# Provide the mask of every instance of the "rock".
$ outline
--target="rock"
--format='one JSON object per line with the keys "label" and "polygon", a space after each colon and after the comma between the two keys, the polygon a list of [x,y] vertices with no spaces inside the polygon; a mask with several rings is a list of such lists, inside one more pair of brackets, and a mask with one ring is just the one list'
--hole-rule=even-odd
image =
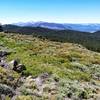
{"label": "rock", "polygon": [[42,86],[42,82],[43,83],[40,77],[38,77],[35,79],[35,83],[37,84],[37,88],[38,87]]}
{"label": "rock", "polygon": [[26,69],[25,65],[21,64],[17,65],[17,66],[13,68],[13,70],[19,73],[20,73],[24,70],[26,70]]}
{"label": "rock", "polygon": [[9,69],[13,70],[15,66],[16,69],[16,67],[20,61],[18,60],[20,59],[15,59],[17,60],[13,60],[10,62],[9,62],[8,66],[9,64]]}
{"label": "rock", "polygon": [[10,76],[9,76],[6,78],[10,81],[14,81],[14,77]]}
{"label": "rock", "polygon": [[0,62],[0,66],[6,68],[8,67],[8,64],[4,62]]}
{"label": "rock", "polygon": [[18,80],[18,86],[20,86],[24,83],[26,82],[26,77],[24,76],[25,77],[20,77]]}
{"label": "rock", "polygon": [[21,64],[18,63],[20,62],[19,59],[15,59],[17,60],[13,60],[7,65],[9,65],[9,69],[13,70],[19,73],[20,73],[24,70],[26,70],[26,69],[25,65]]}
{"label": "rock", "polygon": [[0,61],[0,66],[6,68],[8,67],[8,65],[5,59],[3,58],[1,58]]}
{"label": "rock", "polygon": [[0,57],[4,57],[10,54],[10,52],[4,51],[0,51]]}
{"label": "rock", "polygon": [[34,89],[36,85],[35,82],[35,80],[31,77],[33,76],[29,76],[25,79],[24,83],[24,86],[29,88]]}
{"label": "rock", "polygon": [[43,93],[44,92],[39,91],[35,90],[37,91],[34,91],[33,95],[37,96],[38,97],[42,97]]}
{"label": "rock", "polygon": [[48,73],[45,73],[41,74],[41,75],[37,77],[35,83],[36,81],[37,87],[38,87],[42,86],[43,82],[49,77],[49,74]]}
{"label": "rock", "polygon": [[39,76],[41,77],[39,78],[44,79],[49,77],[49,74],[47,73],[45,73]]}

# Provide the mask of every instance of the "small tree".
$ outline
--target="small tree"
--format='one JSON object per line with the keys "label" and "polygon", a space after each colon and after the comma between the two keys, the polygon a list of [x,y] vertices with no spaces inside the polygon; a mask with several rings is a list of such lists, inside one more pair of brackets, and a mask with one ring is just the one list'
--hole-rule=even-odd
{"label": "small tree", "polygon": [[3,30],[2,26],[0,24],[0,32],[4,31]]}

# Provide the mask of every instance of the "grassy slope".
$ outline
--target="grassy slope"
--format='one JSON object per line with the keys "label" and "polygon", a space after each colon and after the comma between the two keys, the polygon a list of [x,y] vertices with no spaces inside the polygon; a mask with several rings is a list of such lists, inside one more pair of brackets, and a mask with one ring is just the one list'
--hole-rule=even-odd
{"label": "grassy slope", "polygon": [[[0,33],[0,49],[3,50],[8,50],[12,52],[10,56],[9,54],[7,57],[7,60],[10,61],[14,59],[20,59],[21,63],[25,64],[27,68],[27,70],[23,73],[26,75],[38,76],[39,74],[47,72],[53,74],[53,77],[51,77],[52,81],[54,76],[55,77],[59,78],[59,83],[57,89],[58,89],[57,96],[61,99],[51,99],[54,100],[61,100],[65,97],[63,96],[69,95],[69,93],[73,93],[73,95],[80,97],[80,95],[85,97],[88,98],[89,98],[89,96],[95,92],[97,95],[100,95],[100,79],[95,78],[100,76],[100,53],[98,53],[88,50],[80,45],[76,44],[68,43],[55,42],[47,40],[40,39],[35,37],[33,37],[30,35],[9,34],[4,33]],[[16,82],[17,80],[20,76],[21,75],[13,71],[5,69],[1,67],[0,68],[0,77],[2,77],[0,80],[0,84],[5,84],[9,86],[16,86]],[[17,99],[15,100],[22,100],[27,98],[29,100],[33,100],[30,95],[23,95]],[[10,82],[9,77],[13,77],[15,79],[11,81]],[[47,99],[36,99],[39,100],[49,100]],[[51,86],[52,86],[50,82],[48,85]],[[9,97],[6,99],[9,100],[10,100]],[[44,94],[46,95],[45,91]]]}
{"label": "grassy slope", "polygon": [[[93,68],[89,66],[93,66],[93,64],[100,64],[100,54],[95,52],[90,51],[81,46],[76,44],[66,43],[54,42],[37,38],[32,38],[31,36],[14,34],[15,35],[11,34],[0,33],[0,45],[2,45],[10,50],[11,50],[14,52],[6,58],[10,61],[17,58],[21,60],[21,63],[23,63],[26,65],[27,69],[25,72],[26,75],[32,74],[32,75],[36,76],[41,73],[46,72],[54,74],[62,78],[67,78],[87,81],[92,79],[91,72],[92,74]],[[72,64],[73,60],[78,61],[76,62],[81,64],[77,67],[77,65]],[[80,70],[82,69],[83,66],[86,70],[84,71]]]}

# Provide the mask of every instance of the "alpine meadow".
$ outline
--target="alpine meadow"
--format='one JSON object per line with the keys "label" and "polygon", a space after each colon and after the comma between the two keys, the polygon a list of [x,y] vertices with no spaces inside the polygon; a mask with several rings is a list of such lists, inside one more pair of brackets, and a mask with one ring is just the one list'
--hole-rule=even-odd
{"label": "alpine meadow", "polygon": [[0,28],[0,100],[100,100],[100,16],[99,12],[100,6],[100,0],[0,0],[0,23],[1,21]]}

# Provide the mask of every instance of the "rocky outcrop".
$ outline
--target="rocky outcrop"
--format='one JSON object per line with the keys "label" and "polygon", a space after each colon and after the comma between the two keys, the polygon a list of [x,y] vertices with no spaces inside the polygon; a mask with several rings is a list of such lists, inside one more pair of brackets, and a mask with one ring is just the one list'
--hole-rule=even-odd
{"label": "rocky outcrop", "polygon": [[4,51],[0,51],[0,66],[6,68],[8,67],[8,65],[5,59],[7,55],[10,55],[11,53],[12,52]]}
{"label": "rocky outcrop", "polygon": [[27,70],[26,69],[25,65],[18,63],[21,61],[18,59],[12,60],[11,62],[7,62],[5,58],[7,58],[5,57],[11,53],[11,52],[4,51],[0,51],[0,66],[7,69],[13,70],[19,73],[23,72],[23,70]]}
{"label": "rocky outcrop", "polygon": [[29,76],[25,78],[23,78],[19,81],[22,81],[19,83],[22,83],[21,87],[19,87],[15,90],[20,92],[17,93],[21,95],[22,95],[23,92],[24,96],[26,94],[31,96],[34,97],[34,96],[38,98],[45,98],[43,99],[47,98],[50,99],[51,97],[51,95],[56,95],[57,93],[57,88],[58,84],[52,76],[53,75],[49,75],[48,73],[44,73],[36,77]]}

